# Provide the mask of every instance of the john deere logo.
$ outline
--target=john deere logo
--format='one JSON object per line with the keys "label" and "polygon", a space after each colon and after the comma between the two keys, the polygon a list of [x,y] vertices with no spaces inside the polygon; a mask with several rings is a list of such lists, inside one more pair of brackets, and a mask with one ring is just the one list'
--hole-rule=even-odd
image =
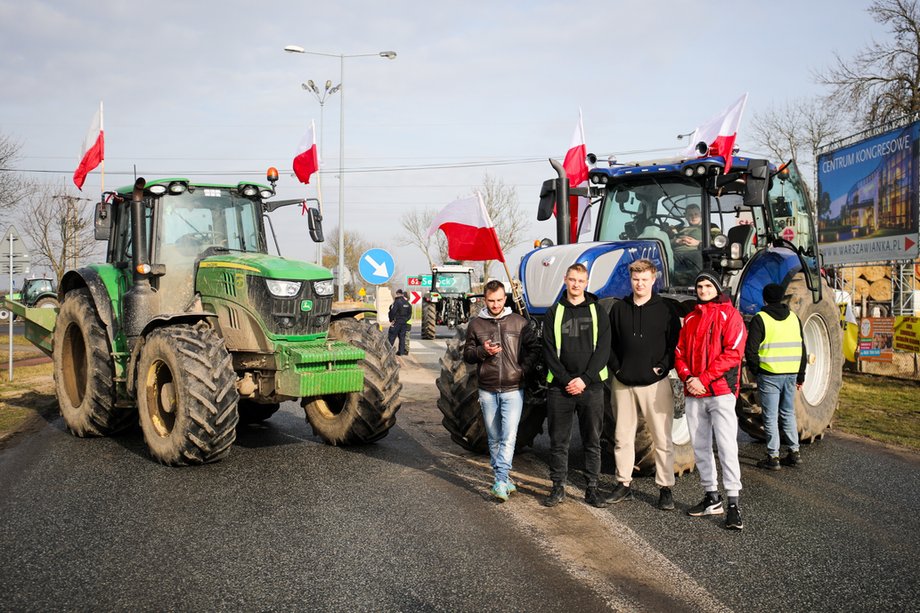
{"label": "john deere logo", "polygon": [[313,306],[313,301],[311,300],[302,300],[300,306],[301,311],[308,312],[312,310]]}

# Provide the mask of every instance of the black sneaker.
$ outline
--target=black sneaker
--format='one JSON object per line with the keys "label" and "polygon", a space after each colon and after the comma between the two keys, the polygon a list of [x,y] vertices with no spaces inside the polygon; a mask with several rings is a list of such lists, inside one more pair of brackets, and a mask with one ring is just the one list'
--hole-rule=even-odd
{"label": "black sneaker", "polygon": [[585,491],[585,502],[589,505],[598,508],[605,508],[609,506],[610,502],[600,495],[597,487],[587,487]]}
{"label": "black sneaker", "polygon": [[554,483],[550,495],[543,500],[543,505],[547,507],[553,507],[562,502],[565,498],[565,493],[564,486],[560,483]]}
{"label": "black sneaker", "polygon": [[618,483],[611,495],[607,500],[608,503],[613,504],[619,503],[628,500],[633,500],[634,498],[632,491],[629,485],[625,485],[622,483]]}
{"label": "black sneaker", "polygon": [[725,529],[738,530],[744,529],[739,506],[736,504],[729,504],[727,507],[727,513],[725,525]]}
{"label": "black sneaker", "polygon": [[674,510],[675,507],[671,490],[669,487],[660,487],[660,494],[657,508],[665,511]]}
{"label": "black sneaker", "polygon": [[781,470],[780,460],[778,456],[772,456],[768,455],[768,456],[761,460],[757,462],[756,466],[762,469],[776,471]]}
{"label": "black sneaker", "polygon": [[781,463],[783,466],[797,467],[803,464],[799,451],[790,451],[787,455],[782,458]]}
{"label": "black sneaker", "polygon": [[722,498],[718,493],[712,492],[707,492],[703,500],[698,504],[688,509],[687,514],[693,517],[697,517],[713,515],[720,515],[724,512]]}

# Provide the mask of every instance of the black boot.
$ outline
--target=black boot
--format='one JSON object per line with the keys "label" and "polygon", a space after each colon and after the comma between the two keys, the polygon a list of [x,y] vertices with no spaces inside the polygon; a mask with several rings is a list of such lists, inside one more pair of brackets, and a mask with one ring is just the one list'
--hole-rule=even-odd
{"label": "black boot", "polygon": [[550,495],[543,500],[543,505],[547,507],[553,507],[562,502],[565,498],[565,491],[562,483],[554,483]]}

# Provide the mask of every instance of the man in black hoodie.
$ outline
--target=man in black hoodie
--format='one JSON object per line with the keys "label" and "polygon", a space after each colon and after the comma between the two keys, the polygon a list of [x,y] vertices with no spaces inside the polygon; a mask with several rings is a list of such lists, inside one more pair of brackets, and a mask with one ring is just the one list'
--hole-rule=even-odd
{"label": "man in black hoodie", "polygon": [[615,452],[617,485],[609,501],[615,503],[633,499],[630,487],[635,459],[635,440],[640,410],[652,436],[656,468],[656,482],[660,489],[658,508],[662,510],[674,510],[671,488],[675,483],[672,430],[674,408],[672,388],[668,380],[668,374],[674,363],[674,354],[680,331],[680,320],[676,313],[653,289],[659,269],[649,259],[639,259],[629,265],[632,294],[614,304],[610,312],[612,342],[609,367],[613,377],[612,388],[616,415]]}
{"label": "man in black hoodie", "polygon": [[604,381],[607,377],[607,364],[610,348],[610,334],[609,319],[598,305],[596,296],[585,291],[588,281],[587,267],[577,262],[567,269],[565,278],[566,294],[545,313],[543,328],[544,358],[548,368],[547,413],[551,445],[550,474],[553,484],[551,493],[544,501],[544,506],[555,506],[565,499],[564,485],[568,473],[567,464],[573,417],[577,411],[585,455],[586,503],[600,508],[607,505],[597,488],[601,464],[600,435],[603,421],[604,401]]}
{"label": "man in black hoodie", "polygon": [[[769,470],[781,470],[781,464],[798,467],[801,463],[794,403],[795,395],[804,383],[807,360],[801,322],[783,301],[785,292],[783,286],[771,283],[765,286],[762,294],[765,305],[749,322],[745,354],[746,364],[751,374],[756,377],[767,441],[767,457],[757,462],[757,467]],[[789,447],[789,453],[781,461],[779,457],[780,445],[779,420],[783,426],[783,434]]]}

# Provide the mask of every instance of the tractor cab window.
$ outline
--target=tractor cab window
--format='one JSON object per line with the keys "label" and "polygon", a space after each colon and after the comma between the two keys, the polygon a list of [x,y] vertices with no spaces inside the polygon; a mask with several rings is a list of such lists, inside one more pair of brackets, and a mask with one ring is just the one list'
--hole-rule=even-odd
{"label": "tractor cab window", "polygon": [[702,203],[703,191],[698,183],[680,178],[649,178],[643,180],[620,183],[609,186],[601,209],[597,241],[641,240],[654,239],[660,241],[663,248],[662,258],[666,259],[672,285],[691,285],[696,275],[702,268],[702,250],[708,243],[709,237],[703,235]]}
{"label": "tractor cab window", "polygon": [[34,299],[41,294],[51,292],[54,290],[50,279],[36,279],[27,281],[23,293],[23,298],[24,302],[29,303],[34,302]]}
{"label": "tractor cab window", "polygon": [[256,205],[253,201],[232,194],[227,189],[202,187],[188,192],[164,197],[160,204],[162,213],[156,240],[157,245],[161,245],[165,254],[171,252],[193,258],[210,247],[217,247],[238,251],[262,252],[258,229]]}
{"label": "tractor cab window", "polygon": [[811,212],[812,208],[807,190],[793,162],[786,167],[786,172],[773,178],[773,182],[769,192],[767,223],[771,226],[773,237],[786,241],[799,250],[805,263],[806,279],[816,301],[820,298],[820,274],[818,258],[817,236]]}
{"label": "tractor cab window", "polygon": [[454,294],[467,293],[471,291],[470,275],[465,273],[438,273],[433,280],[433,291],[437,292]]}

